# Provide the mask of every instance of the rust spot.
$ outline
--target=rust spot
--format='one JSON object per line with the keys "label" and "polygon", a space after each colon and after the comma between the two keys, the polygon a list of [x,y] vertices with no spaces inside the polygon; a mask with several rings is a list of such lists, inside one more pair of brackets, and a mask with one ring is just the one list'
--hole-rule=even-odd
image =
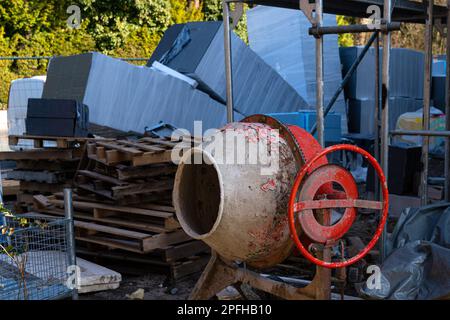
{"label": "rust spot", "polygon": [[276,181],[274,179],[270,179],[264,184],[260,186],[261,190],[265,192],[270,191],[275,191],[276,189]]}

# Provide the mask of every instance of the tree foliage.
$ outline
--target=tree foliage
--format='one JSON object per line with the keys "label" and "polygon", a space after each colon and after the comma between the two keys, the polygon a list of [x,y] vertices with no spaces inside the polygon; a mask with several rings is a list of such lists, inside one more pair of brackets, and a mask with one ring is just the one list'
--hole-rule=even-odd
{"label": "tree foliage", "polygon": [[[148,57],[152,54],[165,30],[172,24],[203,20],[204,14],[201,5],[196,7],[193,1],[182,0],[48,0],[0,0],[0,56],[42,56],[69,55],[92,51],[99,51],[113,56],[128,57]],[[45,73],[48,60],[34,60],[0,61],[0,75],[2,82],[0,89],[0,109],[6,106],[10,80],[21,77],[27,77]],[[81,27],[76,29],[71,29],[66,25],[70,14],[66,12],[68,7],[73,4],[78,5],[81,10]]]}
{"label": "tree foliage", "polygon": [[[207,21],[222,20],[222,0],[44,0],[0,0],[0,56],[42,56],[69,55],[92,51],[99,51],[113,56],[128,57],[148,57],[152,54],[165,30],[172,24],[203,20]],[[2,82],[0,86],[0,109],[6,106],[9,84],[12,79],[45,73],[48,60],[0,61],[0,75]],[[402,27],[402,31],[393,34],[393,46],[423,50],[424,26],[408,24]],[[74,4],[80,6],[82,23],[79,29],[69,29],[66,22],[70,14],[66,12],[68,7]],[[343,35],[339,37],[340,46],[348,46],[364,44],[368,35]],[[243,40],[247,42],[246,14],[243,15],[235,31]],[[435,31],[434,53],[442,53],[445,49],[445,39]],[[361,20],[338,16],[338,24],[342,25],[361,22]],[[440,4],[445,4],[447,0],[435,0]],[[245,5],[245,11],[249,6]]]}

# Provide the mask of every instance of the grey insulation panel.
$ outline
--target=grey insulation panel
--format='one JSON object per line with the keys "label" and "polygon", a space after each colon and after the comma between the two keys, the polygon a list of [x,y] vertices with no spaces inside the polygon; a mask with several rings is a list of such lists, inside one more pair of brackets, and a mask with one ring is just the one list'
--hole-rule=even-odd
{"label": "grey insulation panel", "polygon": [[[247,23],[249,42],[251,48],[284,79],[304,98],[313,111],[316,107],[316,75],[315,52],[316,41],[308,32],[311,25],[306,16],[297,10],[262,6],[258,6],[247,11]],[[337,35],[328,35],[323,38],[324,44],[324,101],[327,106],[342,82],[342,75]],[[346,103],[342,92],[331,110],[340,114],[342,128],[347,131]],[[336,26],[336,15],[324,15],[324,26]]]}
{"label": "grey insulation panel", "polygon": [[[233,32],[231,41],[232,53],[234,106],[237,111],[245,115],[260,113],[289,112],[307,109],[307,103],[278,73],[253,51],[238,37]],[[190,31],[190,40],[173,59],[164,63],[169,67],[187,75],[198,81],[202,90],[221,101],[226,101],[226,90],[224,56],[224,34],[222,22],[194,22],[186,24]],[[167,49],[167,42],[175,43],[173,30],[171,28],[178,28],[175,30],[181,30],[180,26],[173,26],[166,31],[160,45]],[[149,61],[160,61],[165,54],[164,50],[157,49]]]}
{"label": "grey insulation panel", "polygon": [[42,99],[66,99],[82,101],[85,94],[92,62],[92,53],[85,53],[87,54],[74,55],[69,58],[63,57],[58,57],[51,59],[48,67],[49,75],[43,89]]}
{"label": "grey insulation panel", "polygon": [[[154,125],[161,121],[172,125],[178,128],[183,128],[193,132],[194,121],[202,121],[204,130],[211,128],[219,128],[226,123],[226,107],[211,98],[206,94],[193,88],[187,83],[172,76],[147,67],[137,66],[97,53],[85,54],[83,58],[90,59],[90,63],[85,63],[75,68],[69,67],[62,71],[58,67],[71,66],[79,61],[79,56],[63,57],[54,58],[53,60],[65,60],[51,63],[48,71],[46,97],[51,98],[55,96],[62,98],[76,95],[90,109],[90,121],[96,124],[124,131],[144,132],[145,127]],[[86,84],[82,91],[69,85],[72,78],[79,78],[88,74]],[[58,86],[55,81],[61,82],[57,91],[53,89]],[[236,114],[237,120],[241,119],[242,115]],[[84,95],[79,94],[84,91]]]}

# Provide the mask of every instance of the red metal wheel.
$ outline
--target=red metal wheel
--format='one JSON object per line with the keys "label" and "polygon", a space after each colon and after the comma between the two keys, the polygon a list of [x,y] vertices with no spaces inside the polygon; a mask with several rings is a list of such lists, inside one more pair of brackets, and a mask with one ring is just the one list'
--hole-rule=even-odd
{"label": "red metal wheel", "polygon": [[[368,254],[375,245],[382,233],[387,220],[389,203],[387,183],[383,172],[377,161],[367,151],[352,145],[335,145],[320,152],[302,168],[295,181],[290,197],[288,211],[289,226],[292,238],[297,247],[306,258],[317,265],[327,268],[342,268],[354,264]],[[327,262],[314,257],[305,247],[299,239],[296,227],[295,212],[307,212],[299,217],[300,225],[308,236],[312,236],[314,241],[327,245],[335,242],[343,236],[350,228],[356,215],[356,208],[362,208],[382,210],[381,219],[374,236],[365,248],[352,258],[339,262]],[[304,183],[306,176],[318,160],[334,152],[342,150],[356,152],[365,157],[374,168],[379,178],[382,188],[383,202],[357,199],[358,193],[349,181],[351,174],[345,170],[335,165],[324,165],[312,171]],[[345,208],[346,212],[340,222],[333,226],[326,227],[319,224],[315,219],[312,210],[317,209],[331,209],[334,208]],[[316,200],[314,198],[321,185],[337,182],[344,190],[345,198]],[[298,196],[300,185],[306,186],[305,192],[300,191],[300,201],[296,203]],[[326,178],[328,173],[332,177]]]}

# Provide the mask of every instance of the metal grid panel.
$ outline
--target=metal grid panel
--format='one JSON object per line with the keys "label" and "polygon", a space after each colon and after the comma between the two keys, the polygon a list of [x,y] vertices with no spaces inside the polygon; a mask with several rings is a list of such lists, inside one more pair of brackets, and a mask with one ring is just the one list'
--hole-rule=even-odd
{"label": "metal grid panel", "polygon": [[[67,242],[67,229],[71,220],[66,219],[50,220],[27,218],[29,227],[21,227],[17,219],[6,218],[7,234],[0,236],[0,243],[3,247],[0,251],[0,300],[42,300],[57,299],[71,294],[72,290],[65,285],[68,278],[67,270],[69,265],[69,250]],[[10,227],[14,229],[13,233],[9,234]]]}

